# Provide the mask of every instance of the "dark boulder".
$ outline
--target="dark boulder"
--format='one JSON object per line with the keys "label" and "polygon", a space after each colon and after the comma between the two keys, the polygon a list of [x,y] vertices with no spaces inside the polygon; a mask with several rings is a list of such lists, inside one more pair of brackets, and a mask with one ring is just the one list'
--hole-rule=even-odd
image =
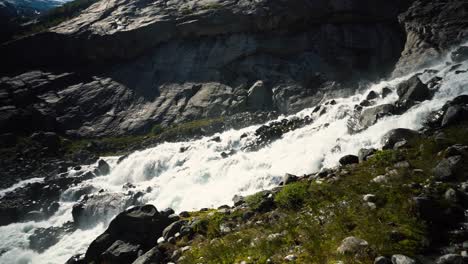
{"label": "dark boulder", "polygon": [[148,251],[144,254],[136,259],[132,264],[156,264],[163,263],[164,257],[163,253],[156,247],[154,247]]}
{"label": "dark boulder", "polygon": [[382,137],[381,142],[383,146],[382,148],[385,149],[393,149],[394,145],[398,142],[400,142],[404,140],[408,142],[410,142],[416,138],[417,138],[421,135],[416,131],[408,129],[400,128],[399,128],[397,129],[393,129],[388,132]]}
{"label": "dark boulder", "polygon": [[460,255],[456,254],[447,254],[438,258],[435,263],[438,264],[465,264],[466,262],[464,258]]}
{"label": "dark boulder", "polygon": [[397,86],[397,92],[399,99],[397,102],[397,106],[403,111],[409,108],[418,102],[420,102],[428,99],[431,97],[431,93],[427,86],[421,81],[417,75],[415,75],[408,80],[401,83]]}
{"label": "dark boulder", "polygon": [[359,163],[359,159],[358,156],[352,155],[347,155],[341,158],[340,157],[339,163],[344,166],[347,165],[355,164]]}
{"label": "dark boulder", "polygon": [[392,261],[389,259],[383,256],[381,256],[377,257],[374,261],[374,264],[392,264]]}
{"label": "dark boulder", "polygon": [[367,94],[366,99],[367,100],[369,100],[367,101],[375,99],[379,97],[377,93],[375,91],[371,91]]}
{"label": "dark boulder", "polygon": [[108,263],[123,264],[132,263],[138,256],[138,252],[140,249],[140,245],[135,245],[119,240],[117,240],[104,252],[101,255],[102,263]]}
{"label": "dark boulder", "polygon": [[[138,256],[132,253],[137,247],[144,251],[151,249],[156,243],[157,238],[161,237],[164,229],[171,224],[170,219],[162,214],[152,205],[144,205],[142,206],[135,206],[130,208],[116,216],[111,222],[107,230],[92,242],[88,248],[85,256],[86,262],[105,262],[105,258],[111,258],[114,263],[132,263]],[[118,253],[121,248],[123,254],[119,255],[114,253]],[[114,243],[119,240],[122,242]]]}
{"label": "dark boulder", "polygon": [[98,163],[95,174],[98,175],[106,175],[110,173],[110,168],[109,164],[105,161],[101,159],[98,162]]}
{"label": "dark boulder", "polygon": [[162,235],[163,236],[165,240],[167,240],[171,237],[173,237],[176,233],[180,232],[181,228],[189,222],[185,220],[180,220],[171,224],[164,229]]}
{"label": "dark boulder", "polygon": [[455,177],[462,167],[462,165],[463,161],[462,156],[451,156],[440,161],[433,170],[434,177],[438,180],[445,181],[449,181],[453,179]]}
{"label": "dark boulder", "polygon": [[442,119],[441,125],[442,127],[446,127],[460,123],[461,121],[465,121],[468,120],[468,107],[464,106],[456,105],[454,106],[450,106],[445,112]]}
{"label": "dark boulder", "polygon": [[381,97],[384,98],[385,98],[393,92],[390,88],[386,87],[385,86],[382,90],[382,92]]}

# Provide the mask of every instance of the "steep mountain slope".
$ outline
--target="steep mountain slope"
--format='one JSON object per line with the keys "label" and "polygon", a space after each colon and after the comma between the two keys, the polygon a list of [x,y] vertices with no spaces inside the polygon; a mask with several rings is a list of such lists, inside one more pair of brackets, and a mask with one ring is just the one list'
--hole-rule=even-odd
{"label": "steep mountain slope", "polygon": [[[396,16],[408,6],[408,2],[368,1],[361,0],[347,1],[213,1],[172,2],[124,1],[98,1],[79,16],[45,32],[1,46],[0,53],[10,61],[9,65],[2,65],[4,73],[27,73],[2,80],[5,94],[20,90],[31,96],[20,103],[7,96],[5,104],[12,105],[4,110],[3,130],[17,131],[20,126],[27,132],[36,129],[27,125],[31,115],[37,120],[43,120],[41,129],[56,131],[69,135],[84,136],[122,135],[128,133],[146,133],[156,124],[168,125],[202,118],[215,117],[246,111],[275,110],[281,113],[292,113],[318,102],[328,94],[351,93],[359,87],[358,81],[373,80],[390,72],[404,46],[405,38]],[[41,72],[27,72],[32,69],[41,69]],[[41,49],[29,49],[32,45]],[[30,109],[24,110],[25,103]]]}

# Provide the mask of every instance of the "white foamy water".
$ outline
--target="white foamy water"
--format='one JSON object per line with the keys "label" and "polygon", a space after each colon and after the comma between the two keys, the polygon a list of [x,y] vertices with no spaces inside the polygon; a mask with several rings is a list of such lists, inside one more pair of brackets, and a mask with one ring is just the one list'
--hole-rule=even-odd
{"label": "white foamy water", "polygon": [[[276,186],[285,173],[300,175],[316,172],[322,168],[336,166],[340,157],[349,154],[356,154],[360,148],[367,147],[379,148],[381,136],[393,128],[403,128],[418,129],[422,127],[422,122],[428,113],[439,108],[448,100],[462,94],[468,94],[468,74],[448,72],[449,67],[444,62],[432,68],[440,71],[436,74],[422,74],[421,79],[426,81],[435,76],[443,77],[443,83],[432,100],[423,102],[409,110],[404,115],[386,117],[371,127],[357,134],[349,135],[346,124],[355,105],[362,101],[371,89],[379,93],[385,86],[393,89],[399,83],[413,75],[372,85],[369,89],[348,98],[336,98],[336,105],[329,105],[326,114],[319,116],[310,109],[306,109],[295,115],[284,118],[311,116],[314,120],[312,124],[285,134],[282,138],[254,152],[246,152],[242,150],[253,138],[254,131],[260,126],[254,126],[238,130],[231,130],[215,135],[221,137],[221,142],[210,141],[210,137],[187,142],[161,144],[153,148],[135,152],[118,165],[115,157],[108,158],[111,168],[110,175],[95,178],[82,184],[93,185],[97,190],[103,189],[113,192],[124,192],[122,186],[127,183],[132,183],[139,190],[146,193],[142,198],[142,202],[154,204],[159,209],[170,207],[177,211],[199,209],[205,207],[214,207],[231,203],[232,197],[237,194],[245,195]],[[56,244],[41,254],[28,250],[28,238],[37,227],[59,226],[72,219],[71,212],[73,202],[65,195],[59,211],[47,221],[10,224],[0,228],[0,253],[0,263],[63,263],[74,254],[84,252],[91,241],[105,229],[105,224],[100,224],[90,230],[79,230],[65,236]],[[392,103],[398,98],[395,92],[384,99],[378,99],[378,104]],[[226,158],[221,157],[220,153],[234,151],[236,153]],[[466,61],[459,69],[468,69]],[[7,190],[1,190],[0,195],[5,194]],[[180,148],[189,148],[181,153]],[[240,139],[245,132],[248,136]],[[20,185],[10,187],[10,191]],[[152,190],[147,193],[148,186]]]}

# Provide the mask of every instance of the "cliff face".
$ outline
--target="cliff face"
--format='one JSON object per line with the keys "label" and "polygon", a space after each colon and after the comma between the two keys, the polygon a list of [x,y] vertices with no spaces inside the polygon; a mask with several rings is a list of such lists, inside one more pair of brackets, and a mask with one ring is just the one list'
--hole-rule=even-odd
{"label": "cliff face", "polygon": [[394,72],[395,76],[419,69],[435,61],[445,55],[449,49],[468,40],[468,2],[463,0],[445,1],[440,0],[438,1],[416,1],[407,11],[400,15],[399,19],[401,24],[404,25],[407,35],[407,41],[403,52]]}
{"label": "cliff face", "polygon": [[40,120],[40,129],[58,131],[69,135],[98,136],[148,132],[156,123],[164,125],[196,119],[221,116],[245,111],[276,110],[282,113],[291,113],[318,103],[326,96],[353,92],[358,87],[357,80],[370,80],[384,76],[391,71],[404,47],[405,37],[397,19],[397,15],[408,8],[408,1],[397,2],[356,0],[327,1],[323,0],[253,1],[134,1],[113,0],[96,3],[76,17],[45,32],[3,45],[0,54],[10,63],[1,65],[5,76],[1,81],[1,109],[0,120],[2,130],[27,132],[37,129],[30,120]]}

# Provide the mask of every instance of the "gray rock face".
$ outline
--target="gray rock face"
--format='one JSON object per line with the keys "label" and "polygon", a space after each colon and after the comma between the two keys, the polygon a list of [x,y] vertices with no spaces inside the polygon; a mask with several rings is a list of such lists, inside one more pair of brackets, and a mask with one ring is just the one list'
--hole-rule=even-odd
{"label": "gray rock face", "polygon": [[[0,82],[0,94],[5,94],[5,109],[0,109],[0,123],[3,130],[16,131],[30,120],[46,119],[40,125],[49,124],[46,131],[57,131],[76,136],[101,136],[148,132],[154,124],[169,124],[263,109],[275,109],[282,113],[292,113],[314,105],[327,96],[351,94],[356,80],[382,76],[392,68],[402,50],[404,41],[396,19],[397,15],[409,5],[408,1],[371,1],[367,0],[337,1],[316,0],[268,1],[181,1],[111,0],[97,2],[75,18],[61,24],[47,32],[12,42],[0,48],[1,56],[12,63],[2,73],[14,69],[25,74],[3,78]],[[47,68],[57,65],[68,73],[32,72],[32,68]],[[12,90],[28,93],[27,102],[12,95]],[[40,45],[41,50],[27,48]],[[62,67],[65,60],[68,67]]]}
{"label": "gray rock face", "polygon": [[141,256],[136,259],[133,263],[134,264],[147,264],[162,263],[163,261],[163,254],[155,247],[154,247]]}
{"label": "gray rock face", "polygon": [[468,60],[468,46],[462,46],[456,49],[456,50],[452,52],[451,57],[452,61],[456,63],[460,63],[466,60]]}
{"label": "gray rock face", "polygon": [[407,35],[407,40],[405,48],[393,74],[396,76],[404,75],[426,66],[435,60],[440,58],[454,46],[458,45],[465,41],[468,35],[468,17],[465,12],[467,3],[463,0],[455,0],[451,1],[439,0],[430,1],[418,0],[413,2],[412,6],[405,12],[399,16],[400,23],[404,25]]}

